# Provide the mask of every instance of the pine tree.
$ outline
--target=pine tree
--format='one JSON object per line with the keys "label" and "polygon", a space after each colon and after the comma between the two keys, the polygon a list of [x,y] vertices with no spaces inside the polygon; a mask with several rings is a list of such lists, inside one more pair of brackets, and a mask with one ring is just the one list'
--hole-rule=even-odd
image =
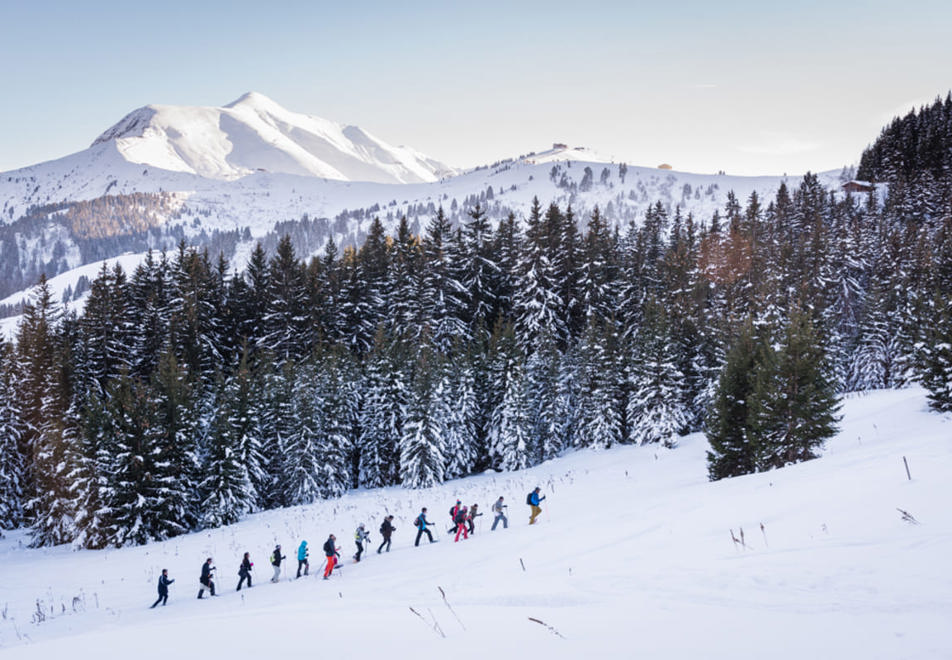
{"label": "pine tree", "polygon": [[285,461],[285,472],[281,482],[284,502],[291,505],[311,503],[321,498],[323,493],[321,444],[323,440],[322,425],[321,402],[317,369],[311,364],[304,363],[300,367],[295,375],[292,398],[293,404],[293,415],[290,428],[281,448]]}
{"label": "pine tree", "polygon": [[170,265],[164,252],[157,262],[149,250],[145,259],[135,270],[130,285],[130,304],[129,319],[131,323],[131,348],[129,358],[131,373],[138,378],[146,380],[151,377],[157,367],[159,356],[168,340],[171,318],[170,297],[171,289]]}
{"label": "pine tree", "polygon": [[922,330],[923,338],[919,345],[918,357],[922,384],[929,392],[930,406],[937,411],[946,412],[952,411],[952,299],[947,295],[937,294],[935,300],[931,320],[926,321]]}
{"label": "pine tree", "polygon": [[493,359],[496,388],[501,389],[501,397],[497,405],[493,408],[488,436],[489,455],[494,468],[509,471],[529,467],[536,448],[532,446],[532,431],[523,352],[519,348],[511,326],[506,326],[495,342]]}
{"label": "pine tree", "polygon": [[824,442],[836,433],[838,403],[823,352],[808,312],[793,310],[780,347],[776,352],[765,343],[762,356],[754,371],[753,378],[754,386],[748,401],[749,410],[747,424],[751,444],[756,448],[756,470],[763,471],[815,458]]}
{"label": "pine tree", "polygon": [[478,450],[478,428],[480,412],[477,399],[477,388],[473,356],[458,345],[453,352],[441,361],[441,388],[444,394],[442,403],[447,407],[440,413],[444,416],[445,438],[445,464],[444,475],[447,480],[470,475],[476,463]]}
{"label": "pine tree", "polygon": [[478,204],[469,212],[470,220],[465,226],[462,237],[457,279],[462,286],[463,299],[470,336],[479,343],[487,340],[495,322],[494,313],[497,308],[497,294],[494,286],[498,276],[499,268],[493,255],[489,221],[484,210]]}
{"label": "pine tree", "polygon": [[266,477],[266,483],[262,488],[261,494],[266,508],[272,508],[291,505],[291,501],[287,499],[290,491],[286,486],[286,478],[297,462],[296,456],[286,453],[297,426],[296,408],[297,392],[297,377],[294,362],[286,362],[281,368],[277,368],[270,353],[264,352],[254,373],[259,413],[259,424]]}
{"label": "pine tree", "polygon": [[200,488],[202,498],[201,513],[204,526],[215,527],[232,524],[239,521],[243,515],[253,510],[255,503],[255,492],[243,452],[242,442],[248,439],[236,434],[235,426],[242,421],[233,417],[240,407],[241,383],[230,383],[226,386],[219,375],[217,390],[221,414],[216,416],[209,429],[205,442],[202,472],[203,477]]}
{"label": "pine tree", "polygon": [[156,467],[154,480],[162,487],[159,523],[156,531],[158,538],[170,538],[193,529],[198,522],[199,462],[199,450],[196,440],[200,432],[196,394],[188,374],[178,363],[173,350],[167,349],[160,357],[150,392],[155,418]]}
{"label": "pine tree", "polygon": [[589,325],[584,339],[578,350],[577,397],[577,413],[573,429],[572,444],[577,447],[596,448],[607,448],[624,441],[624,425],[621,389],[624,377],[618,357],[620,340],[612,323],[592,321]]}
{"label": "pine tree", "polygon": [[319,468],[318,476],[321,486],[321,496],[326,499],[341,497],[354,482],[351,472],[352,457],[356,443],[355,432],[359,406],[359,394],[357,384],[358,373],[349,353],[335,347],[316,357],[318,368],[318,383],[317,394],[320,406],[321,441],[319,445]]}
{"label": "pine tree", "polygon": [[561,418],[560,399],[562,392],[560,378],[562,361],[554,342],[547,337],[541,343],[540,349],[529,357],[526,364],[526,393],[531,421],[531,434],[530,445],[536,450],[531,462],[537,463],[552,457],[560,451],[562,444],[563,422]]}
{"label": "pine tree", "polygon": [[639,329],[633,341],[634,351],[630,368],[630,395],[627,408],[630,441],[638,444],[659,443],[669,447],[676,445],[676,437],[685,431],[689,423],[685,386],[685,378],[677,363],[676,347],[668,321],[662,308],[655,303],[648,305],[650,311],[646,313],[646,321]]}
{"label": "pine tree", "polygon": [[0,529],[15,529],[24,523],[25,457],[21,452],[22,424],[15,394],[15,378],[13,348],[3,341],[0,345]]}
{"label": "pine tree", "polygon": [[748,421],[749,413],[748,400],[753,390],[752,374],[757,360],[758,343],[755,337],[752,320],[748,320],[736,338],[727,355],[726,362],[720,376],[705,432],[711,448],[707,455],[709,479],[714,480],[751,473],[756,470],[758,451],[748,433]]}
{"label": "pine tree", "polygon": [[389,341],[382,326],[378,329],[373,351],[367,356],[362,383],[362,405],[359,415],[360,436],[358,442],[360,454],[360,470],[359,483],[367,487],[389,486],[399,482],[399,444],[404,433],[409,395],[405,362],[406,349],[402,343]]}
{"label": "pine tree", "polygon": [[391,336],[403,339],[414,337],[418,333],[423,317],[420,301],[420,264],[421,258],[418,240],[410,232],[406,216],[402,216],[398,228],[398,233],[391,247],[390,266],[387,276],[386,292],[388,325]]}
{"label": "pine tree", "polygon": [[400,443],[400,479],[405,488],[425,488],[440,484],[444,481],[446,428],[445,407],[449,393],[444,390],[444,381],[440,377],[439,358],[433,350],[424,344],[419,353],[414,369],[413,387],[410,394],[406,420]]}
{"label": "pine tree", "polygon": [[453,254],[451,239],[452,234],[450,225],[441,206],[427,227],[426,235],[423,245],[423,264],[421,302],[423,319],[429,329],[429,335],[434,346],[443,353],[447,352],[458,338],[465,336],[466,326],[462,318],[463,309],[460,304],[460,296],[463,286],[453,278],[452,264]]}
{"label": "pine tree", "polygon": [[105,414],[107,419],[103,426],[102,449],[109,459],[102,498],[108,510],[108,542],[114,546],[139,545],[166,538],[164,526],[176,521],[164,521],[165,489],[174,478],[162,473],[164,467],[159,460],[157,427],[154,407],[147,389],[131,377],[126,369],[111,381],[105,395]]}
{"label": "pine tree", "polygon": [[566,308],[556,267],[552,260],[561,246],[560,239],[563,217],[558,208],[552,204],[543,219],[539,214],[538,200],[535,200],[527,222],[526,243],[520,269],[519,285],[515,293],[514,312],[516,319],[516,333],[522,350],[529,354],[539,349],[539,344],[544,334],[561,344],[567,337]]}
{"label": "pine tree", "polygon": [[298,360],[305,355],[313,340],[309,332],[309,316],[307,310],[306,274],[304,266],[297,260],[290,237],[286,235],[280,241],[275,255],[269,262],[267,306],[262,321],[266,332],[259,343],[258,348],[269,350],[275,357],[279,366],[288,360]]}

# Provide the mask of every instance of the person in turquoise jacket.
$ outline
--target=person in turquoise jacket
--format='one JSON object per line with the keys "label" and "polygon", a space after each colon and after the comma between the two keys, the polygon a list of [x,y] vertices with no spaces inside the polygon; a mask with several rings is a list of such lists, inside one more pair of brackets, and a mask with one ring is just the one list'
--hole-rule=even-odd
{"label": "person in turquoise jacket", "polygon": [[309,569],[308,554],[307,541],[303,539],[298,549],[298,563],[297,578],[301,578],[301,572],[303,567],[305,577],[306,575],[307,577]]}
{"label": "person in turquoise jacket", "polygon": [[429,523],[426,519],[427,508],[423,507],[420,513],[414,522],[414,525],[419,529],[416,537],[415,546],[418,546],[423,534],[426,534],[430,543],[434,542],[431,531],[427,527]]}

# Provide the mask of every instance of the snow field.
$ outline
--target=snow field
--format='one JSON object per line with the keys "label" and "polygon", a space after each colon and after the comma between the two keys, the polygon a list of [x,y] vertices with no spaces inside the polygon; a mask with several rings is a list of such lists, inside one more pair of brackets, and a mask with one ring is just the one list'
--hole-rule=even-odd
{"label": "snow field", "polygon": [[[138,548],[73,552],[66,548],[26,549],[23,533],[11,534],[0,543],[0,658],[166,657],[208,655],[239,658],[385,655],[389,658],[427,657],[433,653],[456,658],[579,658],[763,658],[844,657],[867,658],[939,658],[952,656],[952,579],[947,568],[952,544],[949,475],[952,471],[952,417],[928,413],[922,389],[875,392],[844,400],[842,428],[821,459],[775,471],[712,483],[706,481],[705,440],[699,433],[682,438],[679,448],[619,447],[608,451],[575,453],[520,473],[480,475],[419,492],[397,488],[354,492],[339,500],[253,515],[239,524]],[[457,498],[482,510],[474,537],[453,544],[447,511]],[[207,555],[215,559],[221,598],[196,601],[198,571]],[[323,541],[334,532],[345,564],[329,581],[320,581]],[[413,519],[425,505],[440,543],[413,548]],[[352,564],[353,530],[360,521],[371,531],[371,547],[361,564]],[[546,496],[539,525],[528,527],[525,494],[537,484]],[[244,550],[255,560],[254,588],[235,593],[238,564]],[[379,525],[386,511],[396,516],[392,552],[378,556]],[[492,503],[501,493],[509,504],[510,528],[490,533]],[[173,577],[168,607],[149,610],[162,567]],[[281,584],[270,584],[269,554],[277,540],[288,557]],[[311,577],[294,581],[297,545],[305,537],[311,548]],[[39,599],[50,618],[39,624],[30,621]],[[904,523],[897,507],[911,513],[921,524]],[[747,550],[730,541],[743,528]],[[912,480],[906,478],[902,457],[909,460]],[[86,601],[73,613],[72,597]],[[561,638],[529,616],[555,628]]]}

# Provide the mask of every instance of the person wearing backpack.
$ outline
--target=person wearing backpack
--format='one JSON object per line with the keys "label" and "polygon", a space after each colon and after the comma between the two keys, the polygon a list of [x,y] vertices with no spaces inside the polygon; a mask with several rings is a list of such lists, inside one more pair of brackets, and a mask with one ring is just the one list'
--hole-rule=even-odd
{"label": "person wearing backpack", "polygon": [[461,533],[463,534],[464,540],[468,539],[467,521],[468,517],[467,507],[465,506],[458,510],[455,520],[457,527],[456,537],[454,542],[458,542]]}
{"label": "person wearing backpack", "polygon": [[174,579],[168,579],[168,569],[162,569],[162,571],[158,581],[158,598],[150,608],[154,608],[161,602],[164,607],[165,606],[168,598],[168,586],[174,582]]}
{"label": "person wearing backpack", "polygon": [[355,532],[355,540],[357,548],[357,552],[354,556],[355,563],[360,561],[364,549],[363,542],[369,542],[369,533],[366,531],[364,523],[360,523]]}
{"label": "person wearing backpack", "polygon": [[468,530],[470,534],[475,534],[475,518],[484,514],[477,512],[478,508],[478,504],[474,503],[469,509],[467,517]]}
{"label": "person wearing backpack", "polygon": [[298,549],[297,557],[298,561],[298,566],[296,578],[300,578],[302,567],[303,567],[305,576],[307,576],[309,569],[307,541],[303,539]]}
{"label": "person wearing backpack", "polygon": [[434,541],[432,534],[428,528],[428,522],[426,518],[427,507],[423,507],[420,513],[414,521],[414,525],[419,529],[416,537],[415,546],[419,546],[420,539],[425,532],[430,542],[433,543]]}
{"label": "person wearing backpack", "polygon": [[531,508],[531,514],[529,522],[530,525],[535,523],[537,517],[542,511],[539,505],[545,498],[545,496],[539,497],[540,487],[536,487],[533,491],[528,494],[527,499],[527,503]]}
{"label": "person wearing backpack", "polygon": [[457,500],[454,506],[451,507],[449,511],[449,515],[451,519],[452,526],[449,528],[447,533],[451,534],[456,531],[458,526],[456,522],[456,518],[462,506],[461,501]]}
{"label": "person wearing backpack", "polygon": [[335,535],[330,534],[326,542],[324,543],[323,548],[326,558],[326,565],[323,579],[328,580],[336,564],[339,557],[339,552],[335,544],[336,539]]}
{"label": "person wearing backpack", "polygon": [[277,544],[271,555],[271,562],[274,572],[271,582],[275,583],[279,582],[281,570],[281,561],[287,557],[281,554],[281,548],[280,544]]}
{"label": "person wearing backpack", "polygon": [[491,508],[494,514],[494,520],[491,531],[495,530],[498,523],[501,519],[505,528],[508,529],[508,520],[503,509],[507,509],[507,505],[504,504],[504,499],[501,495]]}
{"label": "person wearing backpack", "polygon": [[249,588],[252,586],[251,577],[251,573],[253,566],[253,562],[250,561],[250,552],[245,552],[238,572],[240,579],[236,591],[240,591],[241,588],[244,581],[247,580],[247,584]]}
{"label": "person wearing backpack", "polygon": [[379,555],[386,545],[386,551],[389,552],[391,543],[391,535],[396,528],[392,525],[393,516],[388,514],[381,525],[380,530],[383,540],[377,551]]}
{"label": "person wearing backpack", "polygon": [[213,578],[213,573],[216,569],[212,564],[213,560],[210,556],[202,566],[200,580],[200,589],[198,593],[198,599],[203,599],[204,590],[209,588],[210,594],[213,598],[216,595],[215,590],[215,584]]}

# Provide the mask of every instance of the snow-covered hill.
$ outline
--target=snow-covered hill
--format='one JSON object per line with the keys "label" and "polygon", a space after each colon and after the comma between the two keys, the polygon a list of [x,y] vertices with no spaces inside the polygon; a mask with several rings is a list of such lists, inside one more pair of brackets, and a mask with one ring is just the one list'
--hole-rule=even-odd
{"label": "snow-covered hill", "polygon": [[[239,524],[144,547],[107,551],[25,548],[26,536],[16,532],[0,543],[0,643],[4,658],[170,657],[279,658],[385,656],[396,659],[426,657],[477,658],[731,658],[946,658],[952,648],[952,581],[947,566],[952,547],[949,475],[952,471],[952,417],[927,412],[924,391],[910,388],[847,398],[841,430],[820,459],[780,470],[712,483],[706,480],[704,437],[686,436],[678,448],[632,447],[572,454],[521,473],[481,475],[420,492],[395,489],[354,492],[340,500],[251,516]],[[352,534],[357,522],[367,522],[376,548],[381,517],[388,512],[396,516],[393,551],[342,567],[328,582],[320,581],[321,545],[329,533],[335,533],[345,559],[353,552]],[[457,497],[486,511],[475,537],[457,544],[446,534],[446,511]],[[221,598],[196,601],[199,567],[208,555],[218,564]],[[421,506],[428,506],[440,543],[414,548],[412,521]],[[281,584],[270,584],[267,556],[276,541],[282,544],[290,563]],[[525,493],[538,484],[547,496],[540,525],[526,525]],[[510,528],[490,532],[489,504],[502,494],[510,505]],[[294,550],[303,538],[311,544],[311,577],[293,581]],[[236,593],[238,560],[246,550],[255,562],[255,587]],[[162,567],[175,579],[167,607],[149,610]]]}

